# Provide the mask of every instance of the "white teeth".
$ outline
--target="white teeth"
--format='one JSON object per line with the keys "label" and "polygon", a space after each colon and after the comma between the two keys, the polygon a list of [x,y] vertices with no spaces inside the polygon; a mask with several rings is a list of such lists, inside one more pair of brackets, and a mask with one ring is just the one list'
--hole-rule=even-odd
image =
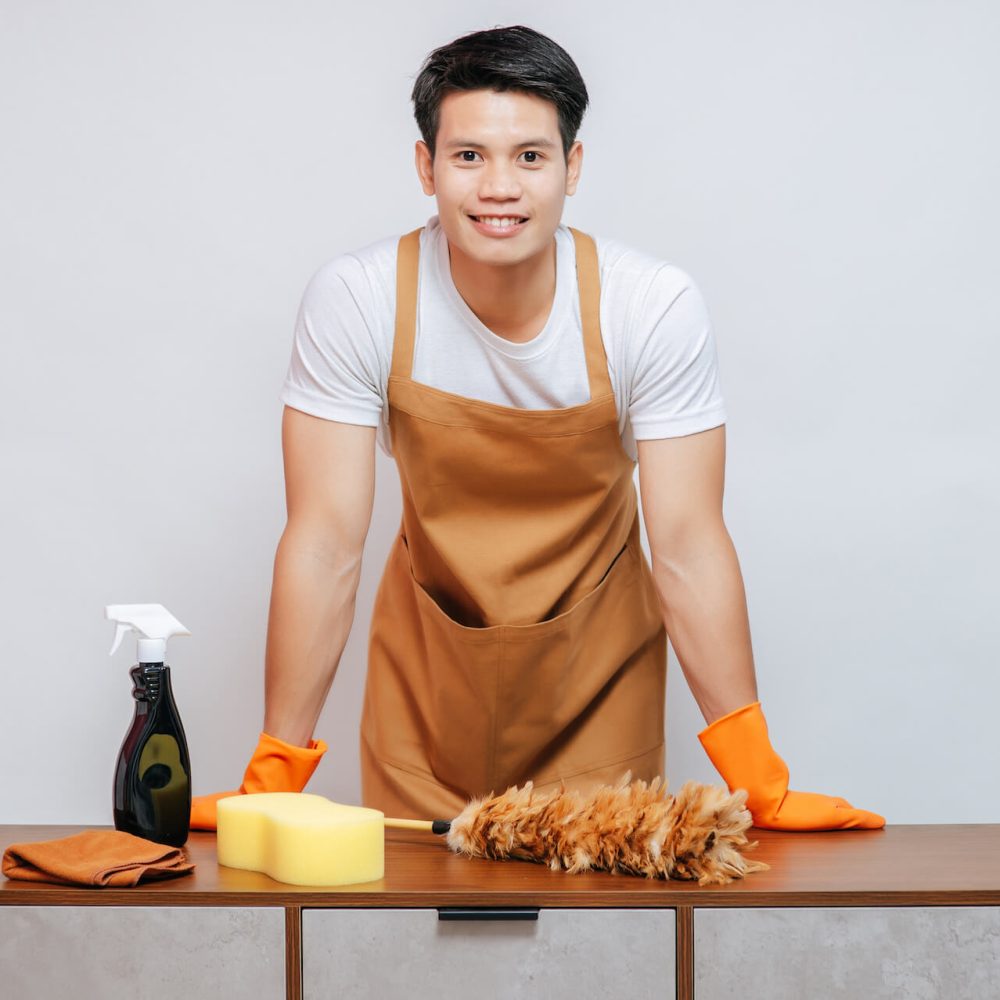
{"label": "white teeth", "polygon": [[503,217],[499,218],[493,217],[474,217],[478,222],[488,224],[496,228],[506,228],[519,222],[522,217]]}

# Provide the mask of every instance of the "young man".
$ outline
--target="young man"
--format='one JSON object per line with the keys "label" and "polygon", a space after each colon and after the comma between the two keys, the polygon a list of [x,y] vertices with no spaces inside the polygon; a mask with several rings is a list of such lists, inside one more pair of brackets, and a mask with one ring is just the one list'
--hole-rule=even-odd
{"label": "young man", "polygon": [[[667,632],[707,724],[698,737],[730,789],[745,788],[756,826],[792,830],[884,826],[884,819],[835,797],[788,790],[788,770],[770,744],[757,693],[742,577],[722,515],[726,421],[708,313],[693,280],[682,270],[609,239],[593,238],[561,223],[564,201],[578,185],[584,149],[576,137],[589,97],[576,65],[561,47],[528,27],[517,26],[472,33],[430,53],[414,85],[417,176],[439,210],[423,228],[341,255],[315,273],[304,294],[284,398],[283,433],[288,519],[276,556],[267,643],[265,726],[239,790],[195,798],[191,825],[215,828],[215,803],[222,795],[303,789],[327,746],[311,737],[349,633],[373,499],[375,441],[399,466],[404,512],[374,601],[361,731],[362,801],[395,816],[452,817],[470,798],[532,779],[537,787],[614,781],[627,769],[647,781],[664,772],[664,708]],[[633,470],[637,460],[652,565],[641,550]]]}

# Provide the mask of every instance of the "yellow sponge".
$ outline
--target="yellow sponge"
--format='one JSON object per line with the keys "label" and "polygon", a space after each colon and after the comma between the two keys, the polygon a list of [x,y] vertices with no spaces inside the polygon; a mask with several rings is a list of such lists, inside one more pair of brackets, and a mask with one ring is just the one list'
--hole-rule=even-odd
{"label": "yellow sponge", "polygon": [[220,799],[217,804],[217,853],[219,863],[228,867],[261,871],[278,881],[298,885],[344,885],[381,879],[384,874],[384,814],[376,809],[340,804],[316,794],[287,792],[236,795]]}

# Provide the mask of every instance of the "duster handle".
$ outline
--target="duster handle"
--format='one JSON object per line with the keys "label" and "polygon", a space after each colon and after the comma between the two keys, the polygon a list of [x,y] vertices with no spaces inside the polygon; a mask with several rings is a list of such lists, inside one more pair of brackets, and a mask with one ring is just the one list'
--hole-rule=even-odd
{"label": "duster handle", "polygon": [[436,834],[444,834],[450,831],[451,821],[439,820],[418,820],[386,817],[384,820],[385,827],[389,827],[405,829],[410,829],[427,830]]}

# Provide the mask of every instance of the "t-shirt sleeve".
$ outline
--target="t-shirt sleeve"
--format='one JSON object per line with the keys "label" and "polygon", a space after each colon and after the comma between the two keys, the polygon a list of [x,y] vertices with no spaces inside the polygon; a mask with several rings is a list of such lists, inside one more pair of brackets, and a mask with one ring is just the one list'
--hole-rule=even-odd
{"label": "t-shirt sleeve", "polygon": [[636,326],[632,344],[634,363],[628,412],[635,440],[642,440],[681,436],[709,429],[725,423],[726,417],[715,341],[710,316],[698,286],[686,272],[672,264],[664,264],[655,273],[635,320]]}
{"label": "t-shirt sleeve", "polygon": [[290,363],[279,398],[289,406],[326,419],[369,426],[378,426],[382,409],[378,354],[372,325],[374,318],[367,281],[361,262],[351,254],[343,254],[322,266],[310,279],[302,296],[295,324]]}

